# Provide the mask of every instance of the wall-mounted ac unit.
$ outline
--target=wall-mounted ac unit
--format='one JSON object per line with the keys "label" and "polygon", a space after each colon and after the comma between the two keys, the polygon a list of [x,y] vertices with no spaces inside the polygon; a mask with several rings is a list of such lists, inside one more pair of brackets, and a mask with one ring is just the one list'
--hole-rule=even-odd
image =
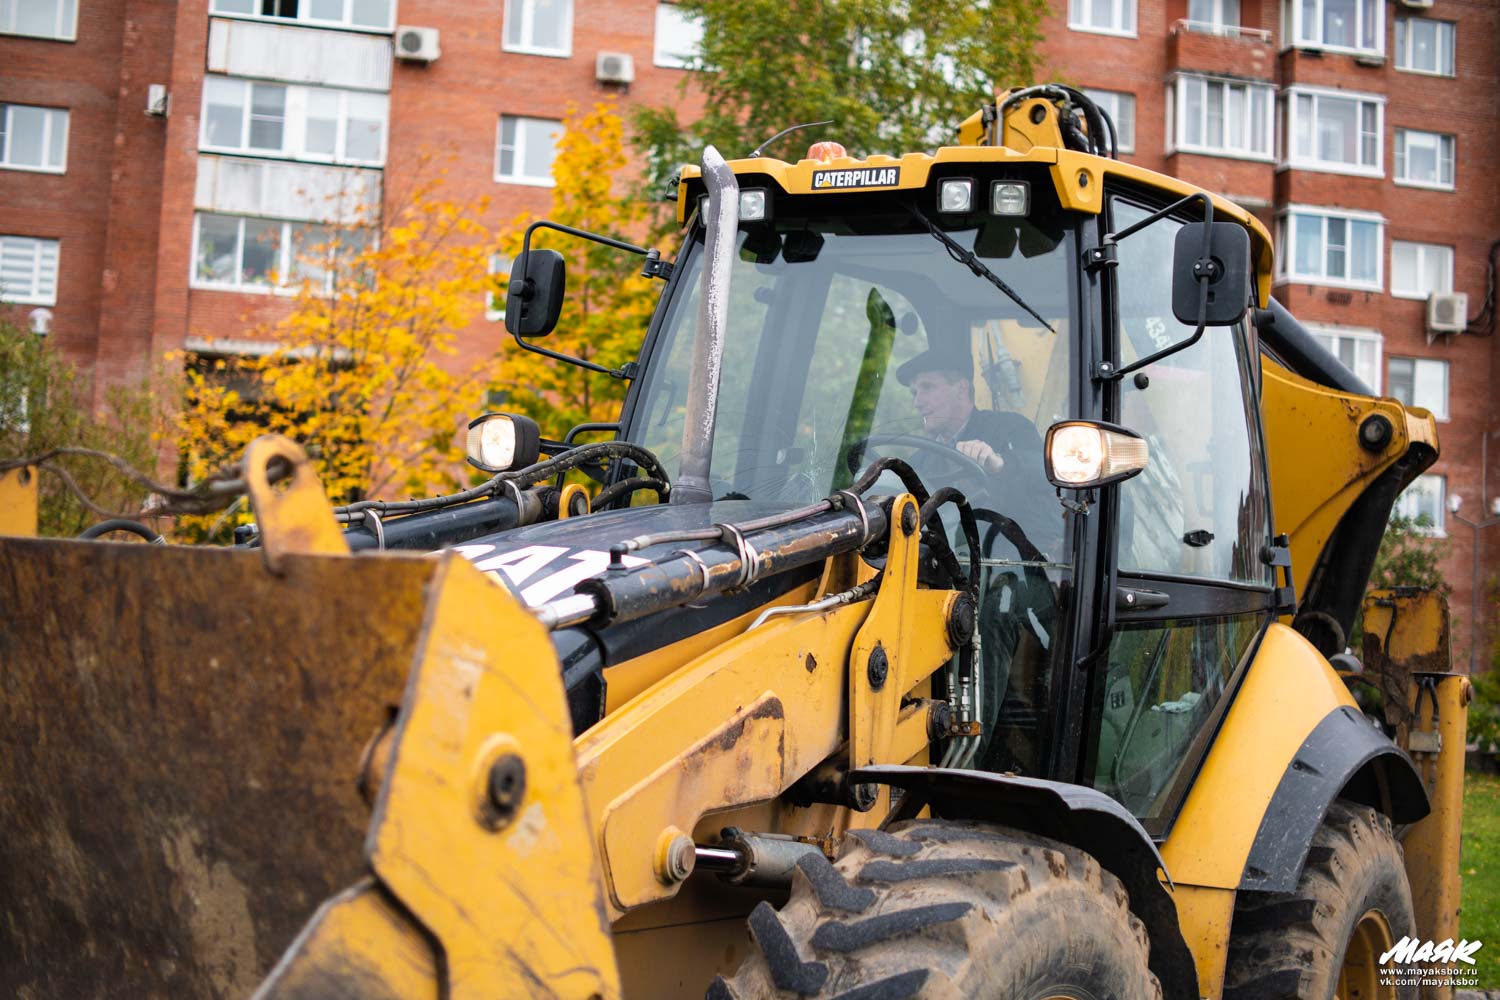
{"label": "wall-mounted ac unit", "polygon": [[1461,333],[1467,328],[1468,304],[1468,297],[1466,293],[1434,293],[1427,299],[1426,320],[1428,333]]}
{"label": "wall-mounted ac unit", "polygon": [[596,80],[600,82],[626,84],[633,82],[634,78],[633,58],[630,54],[614,52],[598,52],[596,59]]}
{"label": "wall-mounted ac unit", "polygon": [[429,63],[438,59],[440,53],[438,28],[398,26],[395,36],[395,54],[398,59]]}
{"label": "wall-mounted ac unit", "polygon": [[167,117],[169,110],[169,92],[164,84],[149,84],[145,112],[148,116]]}
{"label": "wall-mounted ac unit", "polygon": [[1408,8],[1427,9],[1432,8],[1435,0],[1398,0],[1400,5]]}

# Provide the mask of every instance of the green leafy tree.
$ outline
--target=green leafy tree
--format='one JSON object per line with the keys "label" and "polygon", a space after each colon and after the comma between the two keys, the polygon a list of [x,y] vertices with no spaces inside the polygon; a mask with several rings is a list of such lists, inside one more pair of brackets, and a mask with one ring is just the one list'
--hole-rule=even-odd
{"label": "green leafy tree", "polygon": [[[1481,750],[1492,753],[1500,748],[1500,637],[1496,637],[1490,646],[1488,669],[1473,676],[1474,698],[1469,707],[1468,722],[1468,737],[1471,742],[1477,742]],[[1487,587],[1483,609],[1490,621],[1494,621],[1500,609],[1500,580],[1492,579]]]}
{"label": "green leafy tree", "polygon": [[[90,381],[73,365],[47,346],[45,339],[27,331],[14,315],[0,313],[0,459],[37,458],[59,448],[88,449],[113,455],[147,475],[155,467],[156,447],[164,423],[155,398],[147,386],[120,386],[108,390],[103,406],[96,411],[90,404],[93,394]],[[68,453],[49,459],[39,481],[38,533],[46,536],[72,536],[111,513],[134,513],[147,500],[147,491],[118,467],[96,457]]]}
{"label": "green leafy tree", "polygon": [[[1452,593],[1443,571],[1442,564],[1452,550],[1448,540],[1432,533],[1432,520],[1425,514],[1413,518],[1397,514],[1392,517],[1381,540],[1366,590],[1387,589],[1399,587],[1419,587],[1434,590],[1446,596]],[[1363,623],[1361,614],[1356,617],[1348,644],[1356,652],[1362,649]]]}
{"label": "green leafy tree", "polygon": [[745,155],[775,133],[791,125],[833,119],[832,127],[789,137],[766,152],[789,160],[813,138],[834,138],[856,156],[924,150],[951,140],[958,124],[994,96],[995,90],[1032,83],[1039,70],[1037,51],[1045,0],[994,0],[984,5],[961,0],[891,3],[886,0],[680,0],[679,9],[701,20],[704,30],[701,52],[682,88],[695,87],[705,97],[702,118],[685,125],[672,105],[639,110],[635,122],[640,146],[648,153],[653,180],[662,181],[711,142],[728,158]]}

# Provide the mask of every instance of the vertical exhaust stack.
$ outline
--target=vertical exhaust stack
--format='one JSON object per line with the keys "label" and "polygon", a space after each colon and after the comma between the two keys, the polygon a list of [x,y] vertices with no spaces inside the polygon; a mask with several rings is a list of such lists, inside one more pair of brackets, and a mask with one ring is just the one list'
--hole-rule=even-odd
{"label": "vertical exhaust stack", "polygon": [[731,268],[739,219],[738,186],[735,176],[715,147],[707,145],[702,156],[702,174],[708,191],[704,264],[701,277],[696,336],[693,352],[682,445],[682,466],[670,493],[672,504],[705,503],[713,498],[709,479],[717,401],[726,332]]}

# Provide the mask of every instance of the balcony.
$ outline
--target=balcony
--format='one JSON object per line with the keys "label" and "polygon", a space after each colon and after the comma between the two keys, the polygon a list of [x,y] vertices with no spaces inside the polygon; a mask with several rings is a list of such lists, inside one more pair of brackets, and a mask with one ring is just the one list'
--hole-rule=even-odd
{"label": "balcony", "polygon": [[1275,78],[1275,51],[1271,33],[1260,29],[1178,20],[1172,26],[1168,41],[1169,71],[1271,81]]}
{"label": "balcony", "polygon": [[390,89],[393,55],[391,39],[386,36],[223,18],[211,19],[206,66],[210,72],[246,77],[386,92]]}
{"label": "balcony", "polygon": [[203,154],[198,157],[194,207],[198,210],[237,215],[260,216],[301,222],[358,225],[373,223],[380,215],[383,174],[378,170]]}

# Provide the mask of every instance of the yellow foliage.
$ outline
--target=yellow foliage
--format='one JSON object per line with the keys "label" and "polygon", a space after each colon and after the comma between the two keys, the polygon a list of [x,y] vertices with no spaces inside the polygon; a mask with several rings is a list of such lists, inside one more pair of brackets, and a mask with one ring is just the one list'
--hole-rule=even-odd
{"label": "yellow foliage", "polygon": [[[549,349],[615,368],[636,358],[660,290],[651,279],[640,277],[642,257],[543,229],[534,236],[533,246],[558,250],[566,257],[567,291],[557,329],[541,343]],[[652,206],[630,195],[626,187],[635,172],[626,151],[623,125],[614,105],[601,103],[586,111],[570,108],[553,165],[554,189],[549,221],[633,242],[647,236]],[[578,422],[617,420],[627,383],[530,353],[509,339],[504,344],[498,385],[509,393],[505,409],[534,417],[547,436],[559,437]],[[535,218],[523,214],[501,238],[501,251],[512,258],[519,254],[525,229]],[[508,275],[499,275],[495,292],[503,299]]]}
{"label": "yellow foliage", "polygon": [[[276,350],[263,356],[187,366],[179,427],[185,477],[193,483],[237,458],[252,438],[270,430],[301,442],[313,457],[330,498],[341,503],[367,496],[425,496],[457,487],[464,451],[456,433],[481,404],[480,392],[495,379],[493,358],[457,373],[446,360],[456,353],[454,332],[468,326],[481,306],[487,282],[487,235],[477,218],[484,204],[460,205],[439,198],[436,183],[426,183],[387,216],[377,243],[366,241],[359,230],[345,229],[298,261],[305,278],[297,288],[291,314],[268,329],[252,330],[251,337],[275,342]],[[225,520],[206,518],[185,526],[189,535],[219,534]]]}

